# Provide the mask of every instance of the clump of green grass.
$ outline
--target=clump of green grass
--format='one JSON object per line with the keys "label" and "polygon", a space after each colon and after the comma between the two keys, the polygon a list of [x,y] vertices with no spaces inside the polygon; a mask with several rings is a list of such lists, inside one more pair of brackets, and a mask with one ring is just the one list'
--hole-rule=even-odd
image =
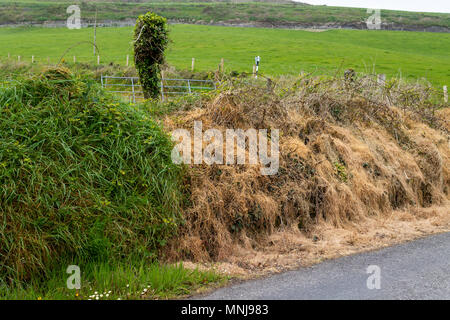
{"label": "clump of green grass", "polygon": [[118,102],[106,93],[93,81],[76,79],[67,69],[56,68],[29,79],[12,83],[9,87],[0,87],[0,205],[0,285],[10,285],[38,277],[47,278],[55,266],[91,262],[144,261],[153,261],[157,252],[176,231],[182,220],[180,210],[183,197],[181,185],[182,168],[173,164],[170,157],[172,146],[170,139],[158,124],[150,118],[149,113],[137,107]]}
{"label": "clump of green grass", "polygon": [[335,170],[336,168],[336,173],[339,179],[343,182],[347,182],[348,180],[348,176],[346,168],[344,164],[340,162],[336,161],[335,163],[334,161]]}

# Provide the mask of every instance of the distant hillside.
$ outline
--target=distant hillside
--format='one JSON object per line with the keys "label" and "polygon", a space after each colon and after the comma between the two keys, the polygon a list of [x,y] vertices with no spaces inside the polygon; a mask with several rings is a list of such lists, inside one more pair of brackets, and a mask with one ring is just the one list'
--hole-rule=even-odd
{"label": "distant hillside", "polygon": [[[166,17],[173,22],[179,22],[197,24],[235,25],[263,27],[300,28],[334,28],[367,29],[365,21],[370,17],[366,9],[322,6],[315,6],[287,1],[279,1],[275,2],[266,0],[255,1],[237,0],[210,1],[206,0],[186,1],[175,0],[165,1],[112,1],[95,0],[78,2],[81,10],[81,17],[84,25],[90,25],[94,21],[95,11],[98,10],[98,21],[108,24],[126,21],[130,24],[138,15],[151,10]],[[52,1],[22,0],[3,0],[0,4],[0,25],[29,24],[47,24],[51,26],[58,26],[57,21],[61,26],[68,16],[66,9],[69,4],[76,4],[76,1],[56,0]],[[381,10],[382,29],[397,30],[450,32],[450,14],[444,13],[423,13],[400,11]]]}

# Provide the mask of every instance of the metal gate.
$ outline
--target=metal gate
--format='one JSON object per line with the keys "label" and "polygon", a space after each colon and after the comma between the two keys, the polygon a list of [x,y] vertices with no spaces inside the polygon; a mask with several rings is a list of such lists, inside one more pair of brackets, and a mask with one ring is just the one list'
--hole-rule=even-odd
{"label": "metal gate", "polygon": [[[214,81],[210,80],[184,79],[173,79],[165,78],[161,80],[160,94],[163,102],[171,97],[182,95],[197,94],[217,89]],[[144,98],[142,87],[139,83],[139,77],[125,77],[105,76],[101,75],[101,81],[102,87],[111,92],[117,93],[129,97],[130,102],[136,103],[136,100],[143,100]]]}

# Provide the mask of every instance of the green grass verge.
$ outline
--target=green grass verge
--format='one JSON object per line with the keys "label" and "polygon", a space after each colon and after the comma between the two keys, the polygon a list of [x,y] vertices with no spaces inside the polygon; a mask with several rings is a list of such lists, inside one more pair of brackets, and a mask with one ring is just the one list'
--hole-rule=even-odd
{"label": "green grass verge", "polygon": [[163,299],[170,299],[191,294],[198,289],[210,286],[219,286],[226,282],[227,278],[219,275],[212,271],[191,270],[184,268],[182,264],[172,265],[147,264],[99,263],[92,262],[85,264],[80,264],[81,274],[81,289],[67,289],[66,281],[70,275],[66,273],[66,267],[57,268],[53,269],[46,279],[34,279],[26,283],[20,283],[13,286],[0,285],[0,299],[15,300],[90,300]]}
{"label": "green grass verge", "polygon": [[[221,58],[225,58],[225,67],[227,71],[251,72],[255,56],[259,54],[262,58],[260,72],[268,75],[297,74],[302,70],[322,74],[333,74],[339,66],[367,73],[373,72],[384,73],[389,77],[400,76],[408,80],[414,80],[424,77],[437,86],[448,85],[450,81],[450,34],[386,31],[350,30],[332,30],[318,33],[305,31],[255,28],[243,28],[185,25],[172,25],[170,37],[172,41],[167,52],[168,63],[180,69],[190,69],[192,56],[196,59],[195,66],[198,71],[216,70]],[[46,63],[49,56],[51,64],[58,62],[65,50],[81,41],[93,41],[93,30],[89,28],[79,30],[32,28],[0,28],[0,42],[8,45],[0,46],[0,59],[7,60],[8,52],[15,61],[20,54],[22,61],[30,61],[33,54],[36,62]],[[124,65],[128,53],[132,62],[132,27],[124,28],[98,28],[97,33],[97,42],[100,50],[101,64],[116,63]],[[76,56],[78,62],[96,63],[97,59],[92,53],[92,45],[83,43],[68,51],[64,59],[70,62]]]}

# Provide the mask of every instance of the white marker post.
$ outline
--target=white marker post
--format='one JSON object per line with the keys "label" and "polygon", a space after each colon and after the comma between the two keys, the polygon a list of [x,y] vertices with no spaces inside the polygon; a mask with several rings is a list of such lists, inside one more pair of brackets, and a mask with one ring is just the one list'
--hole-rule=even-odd
{"label": "white marker post", "polygon": [[129,55],[127,55],[126,58],[126,65],[128,68],[129,64]]}
{"label": "white marker post", "polygon": [[101,56],[97,55],[97,63],[99,66],[100,62],[100,57]]}
{"label": "white marker post", "polygon": [[195,63],[195,58],[192,58],[191,71],[193,72],[194,71]]}
{"label": "white marker post", "polygon": [[73,56],[73,62],[76,63],[76,56]]}
{"label": "white marker post", "polygon": [[447,86],[443,86],[444,98],[444,102],[447,103],[448,103],[448,91]]}
{"label": "white marker post", "polygon": [[34,63],[34,55],[32,55],[32,63]]}
{"label": "white marker post", "polygon": [[257,78],[259,69],[260,57],[261,56],[256,56],[255,59],[255,68],[256,66],[255,71],[256,71],[255,74],[255,78]]}

